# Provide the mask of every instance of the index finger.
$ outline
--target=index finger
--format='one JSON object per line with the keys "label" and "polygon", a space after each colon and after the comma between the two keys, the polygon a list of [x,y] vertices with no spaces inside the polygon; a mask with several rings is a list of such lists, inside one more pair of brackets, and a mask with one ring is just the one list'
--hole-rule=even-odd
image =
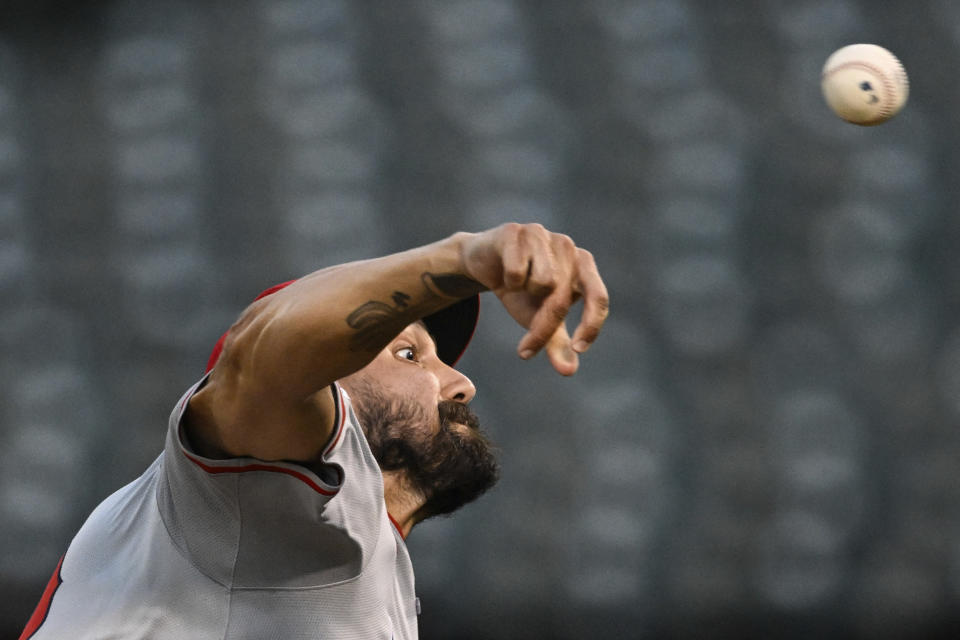
{"label": "index finger", "polygon": [[572,348],[579,353],[586,352],[599,335],[606,319],[609,314],[609,297],[607,289],[599,273],[593,256],[589,251],[578,248],[578,265],[579,287],[584,303],[580,323],[576,328],[572,337]]}
{"label": "index finger", "polygon": [[569,310],[575,299],[574,294],[569,286],[564,286],[554,291],[543,300],[530,321],[527,332],[523,337],[518,345],[518,351],[521,357],[525,359],[530,358],[546,346],[562,324]]}

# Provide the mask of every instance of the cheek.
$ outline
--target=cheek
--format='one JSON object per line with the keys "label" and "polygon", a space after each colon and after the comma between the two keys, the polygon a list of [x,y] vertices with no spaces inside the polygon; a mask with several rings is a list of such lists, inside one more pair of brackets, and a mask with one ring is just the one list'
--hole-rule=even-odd
{"label": "cheek", "polygon": [[388,393],[415,403],[424,408],[436,406],[438,401],[438,388],[427,378],[408,374],[398,379],[396,378],[384,385],[384,390]]}
{"label": "cheek", "polygon": [[395,388],[406,396],[417,401],[424,406],[429,405],[436,406],[439,400],[440,387],[437,378],[431,374],[418,368],[414,371],[404,373],[395,383]]}
{"label": "cheek", "polygon": [[440,386],[438,378],[427,370],[394,360],[392,356],[384,359],[379,356],[361,371],[364,380],[387,397],[398,398],[414,403],[428,412],[430,416],[437,414],[437,407],[440,397]]}

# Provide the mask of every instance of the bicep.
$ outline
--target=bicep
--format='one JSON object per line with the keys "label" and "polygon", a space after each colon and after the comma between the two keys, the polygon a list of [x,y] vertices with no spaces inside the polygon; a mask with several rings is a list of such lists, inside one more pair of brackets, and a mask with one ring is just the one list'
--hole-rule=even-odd
{"label": "bicep", "polygon": [[332,434],[337,410],[331,386],[327,386],[302,398],[294,398],[273,392],[270,384],[259,384],[257,376],[249,376],[231,367],[218,365],[210,373],[207,383],[190,400],[183,420],[190,444],[198,454],[213,458],[252,457],[263,460],[283,460],[305,462],[318,460]]}
{"label": "bicep", "polygon": [[336,358],[336,349],[307,349],[304,326],[289,309],[296,301],[282,292],[250,305],[231,328],[223,342],[223,350],[204,387],[190,401],[189,429],[198,433],[196,440],[209,442],[213,451],[232,456],[250,456],[266,460],[310,460],[322,450],[332,431],[336,407],[330,387],[335,378],[333,373],[327,371]]}

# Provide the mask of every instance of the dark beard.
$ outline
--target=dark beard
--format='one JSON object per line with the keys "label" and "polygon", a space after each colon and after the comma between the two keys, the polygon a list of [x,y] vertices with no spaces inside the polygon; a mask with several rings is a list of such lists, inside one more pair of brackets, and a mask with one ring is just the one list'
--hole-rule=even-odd
{"label": "dark beard", "polygon": [[[390,398],[366,383],[349,388],[355,398],[354,407],[371,449],[382,471],[402,471],[414,489],[424,496],[426,502],[416,513],[418,520],[451,513],[482,495],[495,484],[499,476],[499,468],[491,444],[480,429],[477,417],[465,404],[448,401],[439,403],[440,429],[436,434],[425,433],[430,423],[424,408],[405,398]],[[450,428],[453,423],[469,427],[469,433]]]}

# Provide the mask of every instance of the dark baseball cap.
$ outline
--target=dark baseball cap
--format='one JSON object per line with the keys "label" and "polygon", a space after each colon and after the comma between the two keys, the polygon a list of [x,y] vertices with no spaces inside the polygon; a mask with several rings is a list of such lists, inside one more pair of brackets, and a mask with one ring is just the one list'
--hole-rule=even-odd
{"label": "dark baseball cap", "polygon": [[[425,325],[436,343],[437,353],[440,360],[453,367],[465,351],[474,334],[479,315],[479,295],[475,295],[459,301],[422,319]],[[209,357],[206,370],[210,371],[219,359],[227,333],[224,333],[218,340]],[[278,291],[296,281],[292,280],[272,286],[260,293],[254,300],[259,300]]]}

